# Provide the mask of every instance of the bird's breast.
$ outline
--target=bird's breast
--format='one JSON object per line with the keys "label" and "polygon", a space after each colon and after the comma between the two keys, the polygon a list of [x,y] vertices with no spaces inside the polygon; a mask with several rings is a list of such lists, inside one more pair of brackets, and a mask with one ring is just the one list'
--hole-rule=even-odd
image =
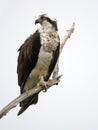
{"label": "bird's breast", "polygon": [[30,74],[30,78],[32,78],[32,76],[36,76],[35,75],[39,77],[40,76],[44,76],[45,77],[47,75],[49,66],[52,59],[52,51],[51,53],[49,52],[44,51],[43,47],[41,47],[38,58],[37,64],[36,65]]}
{"label": "bird's breast", "polygon": [[46,52],[52,52],[56,50],[59,42],[59,37],[56,31],[55,31],[51,29],[51,31],[50,32],[46,32],[44,29],[40,29],[40,32],[41,44]]}
{"label": "bird's breast", "polygon": [[40,48],[40,52],[39,53],[37,62],[35,66],[32,70],[25,84],[24,91],[26,91],[36,86],[39,81],[41,76],[46,77],[46,76],[48,72],[49,66],[52,59],[52,51],[51,53],[49,52],[44,51],[43,46]]}

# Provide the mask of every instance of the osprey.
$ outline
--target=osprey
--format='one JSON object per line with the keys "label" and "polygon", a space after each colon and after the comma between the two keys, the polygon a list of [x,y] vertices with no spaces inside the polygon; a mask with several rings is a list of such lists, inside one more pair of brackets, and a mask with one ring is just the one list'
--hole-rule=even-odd
{"label": "osprey", "polygon": [[[35,24],[39,23],[40,25],[40,26],[36,32],[28,37],[25,41],[21,46],[18,51],[19,51],[18,61],[17,68],[18,79],[18,83],[20,87],[21,94],[36,86],[42,76],[45,82],[46,81],[47,81],[51,75],[55,66],[59,55],[60,41],[57,31],[58,31],[57,24],[57,22],[55,18],[50,17],[46,14],[41,14],[35,22]],[[36,94],[26,99],[20,103],[20,106],[21,108],[18,114],[19,115],[25,111],[30,105],[35,104],[38,102],[38,95],[39,93]]]}

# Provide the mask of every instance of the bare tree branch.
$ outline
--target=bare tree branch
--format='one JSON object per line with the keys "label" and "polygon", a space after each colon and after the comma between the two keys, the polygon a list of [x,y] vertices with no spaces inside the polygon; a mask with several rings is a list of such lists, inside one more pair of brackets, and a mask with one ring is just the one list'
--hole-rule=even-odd
{"label": "bare tree branch", "polygon": [[[40,80],[40,81],[35,88],[33,88],[28,91],[27,91],[16,98],[12,101],[0,111],[0,118],[1,118],[9,112],[10,110],[18,105],[18,103],[22,101],[30,96],[35,94],[43,90],[44,90],[44,81],[42,80]],[[58,84],[60,80],[59,80],[61,76],[58,76],[57,78],[50,80],[49,79],[46,83],[45,81],[47,87],[48,90],[51,86]]]}
{"label": "bare tree branch", "polygon": [[67,34],[65,35],[61,41],[61,42],[60,46],[61,44],[60,48],[60,52],[62,52],[62,50],[68,39],[69,37],[70,39],[70,37],[73,32],[75,28],[75,24],[74,22],[69,30],[67,30]]}
{"label": "bare tree branch", "polygon": [[[0,111],[0,118],[1,118],[8,113],[11,109],[15,107],[22,101],[30,96],[35,94],[36,93],[40,92],[40,91],[44,90],[44,81],[41,79],[39,83],[38,82],[37,86],[28,91],[27,91],[19,96],[15,99],[12,101]],[[58,61],[57,64],[54,70],[52,79],[47,81],[48,82],[45,82],[47,86],[47,90],[48,89],[54,85],[57,85],[59,83],[61,76],[58,76],[58,72],[59,68]],[[75,27],[75,23],[73,23],[72,28],[71,26],[70,30],[67,31],[67,33],[63,38],[60,44],[60,54],[66,42],[73,32]]]}

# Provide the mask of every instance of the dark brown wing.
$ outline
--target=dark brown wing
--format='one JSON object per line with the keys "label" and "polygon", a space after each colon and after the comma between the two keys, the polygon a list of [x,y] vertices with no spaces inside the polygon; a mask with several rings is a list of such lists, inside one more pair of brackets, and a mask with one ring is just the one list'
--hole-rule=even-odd
{"label": "dark brown wing", "polygon": [[53,57],[50,64],[48,71],[48,73],[45,79],[47,81],[51,75],[54,69],[58,59],[60,51],[60,43],[59,41],[57,48],[53,53],[53,56],[51,57]]}
{"label": "dark brown wing", "polygon": [[18,51],[19,51],[18,62],[17,68],[18,78],[18,83],[21,88],[21,93],[23,92],[23,88],[26,81],[32,69],[33,69],[37,62],[38,56],[39,51],[41,46],[40,41],[40,35],[38,31],[37,31],[27,39],[26,40],[22,46],[20,47]]}

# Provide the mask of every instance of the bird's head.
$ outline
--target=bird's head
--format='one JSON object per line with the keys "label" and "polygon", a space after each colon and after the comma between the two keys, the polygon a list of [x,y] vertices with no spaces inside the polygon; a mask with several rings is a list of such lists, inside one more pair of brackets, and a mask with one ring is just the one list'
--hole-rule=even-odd
{"label": "bird's head", "polygon": [[36,18],[35,24],[39,24],[38,23],[42,26],[49,26],[49,25],[55,29],[57,31],[58,30],[57,25],[57,20],[56,19],[51,17],[46,14],[43,14],[39,16],[37,20]]}

